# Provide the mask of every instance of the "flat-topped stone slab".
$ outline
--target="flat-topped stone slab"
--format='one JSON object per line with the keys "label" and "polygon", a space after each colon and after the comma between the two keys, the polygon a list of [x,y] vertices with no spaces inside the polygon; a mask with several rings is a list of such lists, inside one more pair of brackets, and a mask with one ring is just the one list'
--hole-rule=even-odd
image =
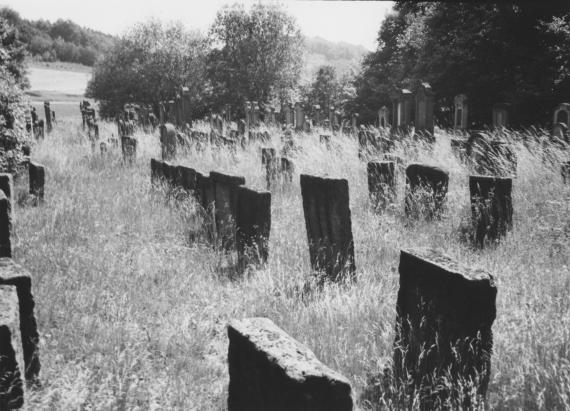
{"label": "flat-topped stone slab", "polygon": [[19,308],[17,292],[15,286],[5,285],[0,285],[0,410],[7,410],[15,409],[23,407],[24,402],[24,397],[25,385],[23,379],[23,364],[24,364],[20,331]]}
{"label": "flat-topped stone slab", "polygon": [[238,321],[232,321],[228,326],[229,349],[228,358],[230,380],[228,392],[228,411],[279,410],[346,411],[353,409],[352,389],[348,380],[319,361],[311,350],[291,337],[267,318],[250,318]]}

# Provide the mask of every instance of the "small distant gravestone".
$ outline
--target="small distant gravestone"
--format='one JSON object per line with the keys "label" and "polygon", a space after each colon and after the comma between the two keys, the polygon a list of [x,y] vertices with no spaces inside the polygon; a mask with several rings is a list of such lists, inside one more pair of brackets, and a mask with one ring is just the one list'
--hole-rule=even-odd
{"label": "small distant gravestone", "polygon": [[160,138],[162,155],[162,159],[167,161],[175,158],[177,150],[177,141],[176,130],[174,124],[167,123],[160,126]]}
{"label": "small distant gravestone", "polygon": [[440,168],[423,164],[410,164],[406,169],[406,175],[408,184],[405,202],[405,212],[407,217],[417,218],[421,216],[427,219],[439,218],[443,212],[443,209],[447,194],[448,188],[449,176],[448,172]]}
{"label": "small distant gravestone", "polygon": [[130,165],[134,164],[136,160],[137,148],[137,142],[136,138],[123,136],[121,139],[122,150],[123,160],[124,163]]}
{"label": "small distant gravestone", "polygon": [[[492,276],[484,271],[470,269],[462,266],[448,257],[433,250],[415,250],[401,250],[399,269],[400,279],[396,310],[397,314],[393,361],[394,375],[397,384],[404,384],[420,393],[420,409],[434,409],[440,401],[453,397],[471,392],[466,384],[473,384],[478,397],[485,397],[490,377],[491,356],[493,344],[492,325],[496,317],[496,299],[497,289]],[[469,408],[471,398],[467,397],[462,405]]]}
{"label": "small distant gravestone", "polygon": [[217,172],[210,172],[210,178],[214,186],[215,200],[215,218],[216,232],[222,248],[226,249],[230,249],[234,247],[235,231],[235,215],[237,196],[237,186],[245,184],[245,177],[228,175]]}
{"label": "small distant gravestone", "polygon": [[355,271],[354,249],[349,202],[348,182],[344,179],[325,178],[307,175],[301,175],[300,180],[305,220],[309,246],[311,265],[313,270],[325,273],[326,279],[337,281],[348,275],[352,279],[354,279]]}
{"label": "small distant gravestone", "polygon": [[45,122],[47,130],[47,133],[50,133],[52,130],[52,118],[50,106],[50,102],[45,100],[44,105]]}
{"label": "small distant gravestone", "polygon": [[395,167],[395,163],[387,161],[372,161],[367,164],[368,186],[369,194],[373,208],[376,210],[381,210],[385,208],[387,204],[391,203],[395,197],[396,188]]}
{"label": "small distant gravestone", "polygon": [[484,246],[486,240],[496,240],[505,235],[512,227],[513,206],[512,205],[512,178],[507,178],[484,176],[469,176],[469,183],[472,211],[473,224],[475,229],[475,238],[476,242],[480,247]]}
{"label": "small distant gravestone", "polygon": [[0,257],[12,257],[11,236],[12,227],[11,216],[11,204],[9,199],[6,195],[3,190],[0,190]]}
{"label": "small distant gravestone", "polygon": [[29,193],[34,196],[39,202],[43,202],[44,198],[45,184],[45,167],[42,165],[34,163],[30,161],[29,164]]}
{"label": "small distant gravestone", "polygon": [[259,192],[243,186],[238,186],[235,217],[236,219],[236,243],[238,255],[238,265],[242,271],[249,265],[260,266],[266,263],[268,258],[268,246],[271,223],[271,194],[268,192]]}
{"label": "small distant gravestone", "polygon": [[291,337],[267,318],[249,318],[230,322],[227,329],[229,343],[228,356],[229,376],[228,399],[228,411],[271,410],[352,411],[354,407],[350,383],[346,378],[322,364],[308,348]]}
{"label": "small distant gravestone", "polygon": [[304,121],[303,127],[303,131],[306,133],[312,132],[311,131],[311,123],[308,119]]}
{"label": "small distant gravestone", "polygon": [[271,189],[272,183],[276,180],[279,170],[278,172],[276,152],[274,148],[261,148],[262,156],[262,164],[265,168],[266,172],[266,179],[267,189]]}
{"label": "small distant gravestone", "polygon": [[561,171],[562,179],[564,184],[569,184],[570,182],[570,161],[565,161],[567,162],[563,162],[561,166]]}
{"label": "small distant gravestone", "polygon": [[294,170],[294,166],[293,162],[289,159],[285,157],[281,157],[280,161],[281,163],[281,181],[286,184],[288,184],[292,183],[293,179]]}

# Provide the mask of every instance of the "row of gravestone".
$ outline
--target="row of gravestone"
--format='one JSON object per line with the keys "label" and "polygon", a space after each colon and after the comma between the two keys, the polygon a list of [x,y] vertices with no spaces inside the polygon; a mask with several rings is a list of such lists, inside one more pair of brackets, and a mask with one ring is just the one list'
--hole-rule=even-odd
{"label": "row of gravestone", "polygon": [[[24,405],[25,393],[28,388],[33,388],[39,384],[40,359],[39,354],[39,335],[34,311],[35,303],[32,291],[32,279],[30,273],[12,260],[12,245],[11,241],[13,205],[12,197],[13,191],[11,174],[0,174],[0,409],[7,410],[20,408]],[[45,171],[43,167],[30,162],[30,192],[39,198],[43,198],[43,184],[45,180]]]}

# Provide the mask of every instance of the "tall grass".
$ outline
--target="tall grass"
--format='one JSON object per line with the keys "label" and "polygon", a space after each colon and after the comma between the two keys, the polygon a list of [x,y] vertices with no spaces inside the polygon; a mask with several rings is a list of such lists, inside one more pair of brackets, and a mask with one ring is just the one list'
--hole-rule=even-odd
{"label": "tall grass", "polygon": [[[489,404],[492,409],[570,409],[570,260],[569,188],[562,185],[558,162],[565,153],[538,143],[513,142],[518,158],[518,174],[514,184],[514,228],[499,245],[478,251],[463,239],[471,217],[467,168],[452,155],[448,134],[438,133],[434,149],[418,144],[398,144],[394,151],[408,161],[429,162],[449,170],[450,178],[447,211],[443,220],[408,224],[403,214],[404,175],[401,169],[398,176],[398,203],[379,216],[369,206],[365,162],[359,160],[356,140],[334,135],[330,152],[319,141],[318,133],[294,136],[300,148],[293,157],[296,173],[292,189],[275,192],[272,201],[272,225],[268,268],[232,282],[220,267],[222,256],[205,242],[188,240],[196,227],[196,205],[189,199],[180,203],[150,188],[150,158],[161,155],[157,136],[140,134],[136,166],[122,167],[119,149],[111,150],[104,159],[80,131],[80,118],[75,121],[60,121],[54,132],[32,148],[32,158],[48,167],[45,205],[38,207],[19,206],[15,211],[15,259],[31,270],[41,337],[42,387],[28,394],[27,402],[29,409],[225,409],[228,383],[226,325],[230,319],[264,315],[312,349],[325,364],[349,377],[358,399],[365,387],[368,376],[380,372],[392,356],[400,248],[433,246],[465,264],[490,271],[498,281],[498,316],[494,326],[494,349]],[[316,173],[346,178],[349,184],[358,281],[350,286],[329,285],[307,297],[301,290],[311,274],[298,173]],[[180,154],[178,162],[206,171],[215,170],[244,176],[248,185],[263,189],[265,182],[259,142],[234,153],[209,147],[201,153],[192,149]],[[114,124],[101,124],[101,136],[117,135]],[[273,129],[271,146],[281,148],[280,132]],[[508,134],[514,141],[522,137],[514,132]]]}

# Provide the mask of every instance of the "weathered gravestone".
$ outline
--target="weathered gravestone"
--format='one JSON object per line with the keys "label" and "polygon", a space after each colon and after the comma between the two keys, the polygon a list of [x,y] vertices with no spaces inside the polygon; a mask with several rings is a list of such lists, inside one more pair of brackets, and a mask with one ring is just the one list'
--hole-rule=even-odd
{"label": "weathered gravestone", "polygon": [[25,381],[32,382],[36,381],[39,375],[40,368],[39,351],[39,335],[34,311],[35,307],[35,303],[32,291],[32,282],[30,273],[19,265],[13,262],[12,258],[0,258],[0,286],[14,286],[17,292],[19,308],[19,312],[20,332],[23,350],[24,369]]}
{"label": "weathered gravestone", "polygon": [[442,215],[448,189],[449,176],[448,172],[440,168],[428,165],[415,163],[417,164],[410,164],[406,169],[407,184],[405,203],[405,213],[407,217],[417,218],[422,217],[428,219],[438,218]]}
{"label": "weathered gravestone", "polygon": [[468,105],[467,96],[464,94],[460,94],[454,97],[454,128],[459,129],[466,129],[468,126]]}
{"label": "weathered gravestone", "polygon": [[469,184],[471,200],[473,225],[475,229],[475,241],[480,247],[484,246],[486,240],[496,240],[505,235],[507,231],[512,228],[512,217],[513,213],[512,198],[512,178],[506,178],[487,176],[469,176]]}
{"label": "weathered gravestone", "polygon": [[563,183],[566,184],[570,183],[570,161],[565,161],[567,162],[563,162],[561,166],[561,172]]}
{"label": "weathered gravestone", "polygon": [[268,246],[271,223],[271,194],[268,192],[259,192],[243,186],[238,186],[235,217],[236,227],[236,243],[238,255],[238,267],[243,271],[248,265],[260,266],[266,263],[268,258]]}
{"label": "weathered gravestone", "polygon": [[304,127],[305,121],[305,116],[303,107],[302,103],[298,102],[296,102],[294,108],[295,106],[295,130],[298,131],[302,131]]}
{"label": "weathered gravestone", "polygon": [[354,246],[351,223],[351,214],[349,206],[349,198],[348,183],[346,179],[336,179],[319,177],[307,175],[301,175],[300,180],[305,220],[309,246],[310,258],[312,269],[324,274],[323,280],[327,279],[335,281],[340,280],[347,276],[354,280],[355,270]]}
{"label": "weathered gravestone", "polygon": [[214,186],[215,200],[215,225],[219,243],[223,249],[231,249],[234,247],[235,231],[235,215],[237,196],[237,186],[245,184],[245,177],[228,175],[216,172],[210,172],[210,177]]}
{"label": "weathered gravestone", "polygon": [[50,133],[52,130],[52,118],[50,106],[50,102],[45,100],[44,105],[45,123],[46,125],[47,133]]}
{"label": "weathered gravestone", "polygon": [[228,399],[228,411],[284,411],[295,410],[328,411],[353,411],[353,401],[350,383],[345,377],[327,367],[318,360],[312,351],[291,337],[267,318],[249,318],[239,321],[232,321],[227,328],[229,343],[228,356],[229,376]]}
{"label": "weathered gravestone", "polygon": [[395,164],[394,162],[386,161],[372,161],[367,164],[368,187],[370,199],[373,207],[376,210],[381,210],[394,200],[396,191]]}
{"label": "weathered gravestone", "polygon": [[493,127],[497,128],[501,128],[509,126],[509,112],[510,104],[506,103],[495,103],[492,108],[492,121]]}
{"label": "weathered gravestone", "polygon": [[163,169],[163,163],[160,161],[153,158],[152,157],[150,161],[151,171],[151,184],[154,186],[158,185],[164,178]]}
{"label": "weathered gravestone", "polygon": [[4,192],[5,191],[0,190],[0,257],[12,257],[11,238],[12,225],[11,218],[11,203],[9,199]]}
{"label": "weathered gravestone", "polygon": [[124,163],[130,165],[134,164],[136,160],[137,148],[137,140],[132,137],[123,136],[121,139],[121,144],[123,160]]}
{"label": "weathered gravestone", "polygon": [[34,196],[38,200],[36,201],[42,203],[44,199],[45,187],[45,166],[29,161],[29,193]]}
{"label": "weathered gravestone", "polygon": [[163,160],[171,160],[176,157],[177,147],[177,141],[176,130],[174,124],[167,123],[160,126],[160,137],[162,157]]}
{"label": "weathered gravestone", "polygon": [[294,165],[292,161],[286,157],[281,157],[280,161],[281,165],[280,175],[280,179],[284,184],[288,184],[292,183],[294,171]]}
{"label": "weathered gravestone", "polygon": [[[396,384],[404,384],[409,388],[419,391],[420,409],[438,409],[448,399],[472,392],[471,387],[475,388],[480,400],[485,396],[489,382],[493,341],[491,328],[496,316],[496,298],[497,290],[492,276],[486,272],[463,267],[448,257],[433,250],[415,250],[401,250],[399,269],[400,279],[396,310],[397,314],[393,364]],[[463,406],[477,408],[481,406],[468,396],[463,401]]]}
{"label": "weathered gravestone", "polygon": [[176,166],[166,161],[162,162],[163,173],[165,181],[170,189],[172,189],[176,187],[177,183],[177,173]]}
{"label": "weathered gravestone", "polygon": [[261,148],[262,160],[262,166],[264,166],[266,171],[266,179],[267,189],[271,188],[272,184],[276,179],[278,174],[278,170],[276,152],[274,148]]}
{"label": "weathered gravestone", "polygon": [[194,169],[188,167],[182,166],[176,166],[177,174],[177,180],[179,187],[187,191],[196,191],[196,173]]}
{"label": "weathered gravestone", "polygon": [[413,95],[411,91],[407,89],[401,89],[394,92],[390,95],[392,102],[392,133],[396,133],[406,132],[413,122],[413,110],[414,106]]}
{"label": "weathered gravestone", "polygon": [[21,408],[24,404],[25,385],[23,376],[24,366],[20,328],[18,297],[15,287],[6,285],[0,285],[0,409],[5,410],[9,410]]}
{"label": "weathered gravestone", "polygon": [[2,190],[6,196],[10,204],[14,204],[13,195],[14,197],[13,180],[12,174],[8,173],[0,173],[0,190]]}

